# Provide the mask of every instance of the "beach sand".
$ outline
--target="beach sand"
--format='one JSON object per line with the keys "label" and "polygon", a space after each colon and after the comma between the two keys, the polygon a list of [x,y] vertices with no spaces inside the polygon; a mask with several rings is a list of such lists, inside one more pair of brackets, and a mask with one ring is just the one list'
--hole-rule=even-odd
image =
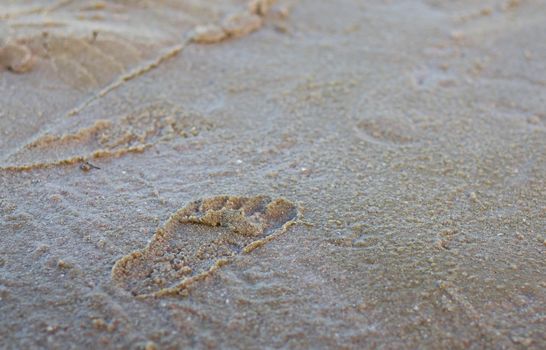
{"label": "beach sand", "polygon": [[545,349],[546,340],[546,2],[542,0],[417,0],[383,1],[327,0],[101,1],[7,1],[0,6],[0,349],[76,348],[135,349],[237,348],[472,349]]}

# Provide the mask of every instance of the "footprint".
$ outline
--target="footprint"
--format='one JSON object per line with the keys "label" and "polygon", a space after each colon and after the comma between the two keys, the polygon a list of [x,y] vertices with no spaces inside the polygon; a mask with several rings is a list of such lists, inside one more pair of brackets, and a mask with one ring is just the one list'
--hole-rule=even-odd
{"label": "footprint", "polygon": [[420,131],[416,125],[403,118],[398,118],[384,116],[375,118],[362,120],[356,124],[355,130],[360,137],[368,142],[388,146],[398,146],[414,144],[420,139]]}
{"label": "footprint", "polygon": [[160,142],[165,142],[181,138],[188,138],[198,136],[201,132],[210,131],[214,125],[202,115],[165,102],[157,102],[142,107],[126,115],[112,120],[108,119],[98,119],[91,125],[58,135],[52,134],[47,134],[29,143],[6,159],[8,165],[2,169],[22,170],[80,163],[84,159],[118,157],[128,153],[140,152],[147,148]]}
{"label": "footprint", "polygon": [[[55,36],[51,35],[47,40],[47,55],[56,74],[67,84],[73,87],[84,91],[88,89],[95,89],[106,85],[125,72],[130,66],[116,60],[116,56],[109,54],[122,50],[103,51],[102,47],[103,37],[92,42],[87,37],[67,36]],[[125,41],[112,35],[104,39],[114,40],[119,43],[120,47],[132,46],[129,41]],[[125,50],[128,57],[135,54]]]}
{"label": "footprint", "polygon": [[234,196],[218,196],[192,202],[172,215],[163,226],[159,228],[145,248],[131,253],[118,260],[113,267],[111,276],[114,283],[140,297],[181,294],[192,284],[207,277],[223,266],[231,262],[240,254],[247,254],[285,232],[299,217],[298,207],[288,200],[281,198],[273,200],[267,196],[244,197]]}

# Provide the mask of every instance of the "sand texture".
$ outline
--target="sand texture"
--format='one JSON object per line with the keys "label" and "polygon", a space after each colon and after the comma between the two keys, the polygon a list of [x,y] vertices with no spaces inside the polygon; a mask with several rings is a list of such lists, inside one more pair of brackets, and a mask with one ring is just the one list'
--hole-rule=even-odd
{"label": "sand texture", "polygon": [[545,349],[546,339],[546,0],[369,0],[107,0],[3,0],[0,9],[0,349],[310,349]]}

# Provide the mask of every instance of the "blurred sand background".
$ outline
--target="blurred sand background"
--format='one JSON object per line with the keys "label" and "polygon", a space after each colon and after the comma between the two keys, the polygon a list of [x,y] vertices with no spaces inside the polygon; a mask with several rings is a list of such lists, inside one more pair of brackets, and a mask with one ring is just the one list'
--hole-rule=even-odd
{"label": "blurred sand background", "polygon": [[[2,349],[76,348],[159,349],[196,348],[356,348],[545,349],[546,340],[546,0],[402,0],[398,1],[316,0],[210,0],[2,1],[0,5],[0,343]],[[187,277],[204,276],[173,293],[142,298],[143,293],[176,286]]]}

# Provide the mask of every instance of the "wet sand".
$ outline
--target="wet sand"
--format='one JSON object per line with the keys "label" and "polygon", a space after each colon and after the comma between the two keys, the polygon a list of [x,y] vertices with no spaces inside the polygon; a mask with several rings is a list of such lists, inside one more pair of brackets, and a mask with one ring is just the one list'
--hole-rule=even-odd
{"label": "wet sand", "polygon": [[0,349],[75,348],[142,349],[213,348],[542,349],[546,347],[546,39],[546,2],[541,0],[421,1],[288,0],[81,1],[3,1],[0,11]]}

